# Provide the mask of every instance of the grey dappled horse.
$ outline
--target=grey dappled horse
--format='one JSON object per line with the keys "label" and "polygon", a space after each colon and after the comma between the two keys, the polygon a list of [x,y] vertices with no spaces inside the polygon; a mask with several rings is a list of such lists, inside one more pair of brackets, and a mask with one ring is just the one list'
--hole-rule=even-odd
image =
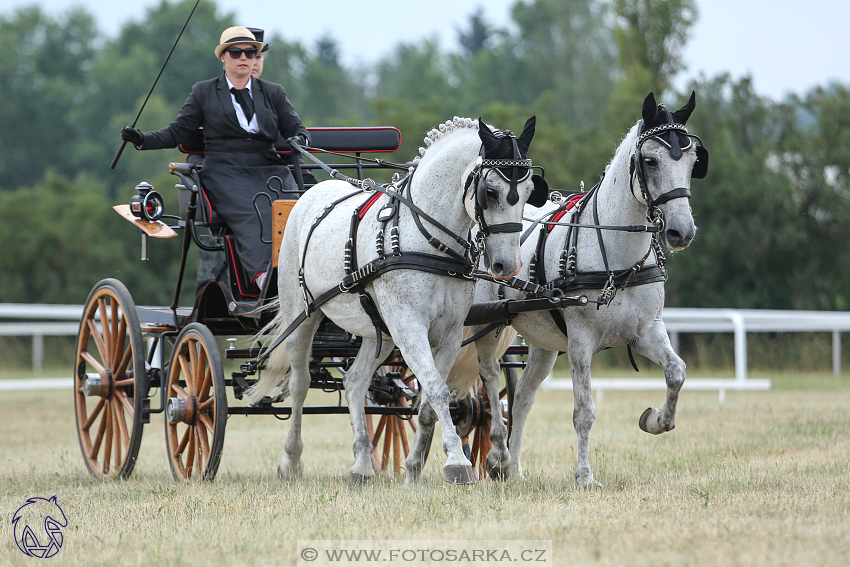
{"label": "grey dappled horse", "polygon": [[[409,268],[388,271],[362,285],[390,335],[384,335],[377,350],[379,324],[367,314],[358,294],[340,293],[316,309],[271,355],[266,373],[248,394],[253,403],[284,388],[292,395],[292,420],[278,472],[282,479],[299,478],[303,473],[302,410],[310,382],[308,367],[313,337],[323,315],[350,333],[363,338],[361,351],[343,378],[354,436],[355,465],[350,469],[350,483],[360,483],[375,475],[363,402],[374,372],[397,344],[404,360],[421,384],[422,396],[442,423],[445,480],[458,483],[474,483],[471,464],[464,454],[449,413],[449,391],[444,381],[460,349],[464,320],[474,297],[474,281],[456,274],[435,273]],[[432,219],[412,214],[410,207],[397,203],[390,205],[385,194],[360,220],[356,236],[356,256],[364,262],[394,248],[390,231],[384,220],[398,207],[397,247],[403,255],[469,255],[452,235],[467,237],[473,221],[490,228],[482,260],[492,275],[503,280],[520,271],[519,240],[524,206],[536,184],[541,205],[546,195],[544,181],[531,174],[526,156],[535,129],[532,116],[519,138],[506,131],[494,131],[477,121],[458,118],[429,132],[410,183],[404,187],[404,195]],[[300,198],[288,218],[279,257],[279,311],[273,323],[276,338],[304,309],[309,298],[339,286],[346,275],[345,251],[354,212],[369,195],[343,181],[333,180],[317,184]],[[407,459],[408,482],[418,481],[421,463]],[[450,251],[437,250],[429,236],[442,242]],[[354,191],[356,195],[346,199],[341,198]],[[428,423],[431,413],[419,422]]]}
{"label": "grey dappled horse", "polygon": [[[595,481],[589,462],[589,433],[596,415],[591,393],[591,357],[605,348],[626,344],[663,367],[667,386],[667,399],[662,409],[648,408],[639,419],[640,429],[656,435],[674,429],[677,399],[685,378],[685,363],[672,349],[662,318],[664,291],[663,251],[658,243],[654,244],[652,234],[554,225],[549,233],[545,227],[526,222],[527,237],[522,246],[523,269],[518,277],[543,285],[549,282],[571,294],[584,293],[590,298],[598,297],[602,304],[522,314],[513,319],[513,327],[531,344],[527,366],[518,385],[511,410],[512,428],[509,453],[504,441],[507,435],[501,420],[492,421],[494,446],[486,462],[491,476],[522,476],[521,455],[524,428],[537,389],[552,369],[559,351],[568,353],[574,391],[573,421],[578,440],[578,461],[575,477],[578,487],[602,486]],[[643,103],[642,120],[631,129],[617,149],[598,188],[589,192],[583,203],[560,220],[585,225],[629,226],[656,221],[658,240],[673,252],[687,247],[697,233],[688,200],[691,178],[705,177],[709,153],[688,134],[684,126],[695,106],[694,93],[680,111],[672,112],[656,102],[651,92]],[[495,332],[477,340],[481,372],[489,392],[498,391],[499,368]],[[479,281],[474,302],[496,300],[496,285]],[[537,219],[549,220],[558,206],[550,203],[547,209],[526,210]],[[507,288],[506,298],[521,298],[520,293]],[[618,276],[611,286],[605,276],[612,273]],[[541,258],[539,242],[542,237],[547,240]]]}

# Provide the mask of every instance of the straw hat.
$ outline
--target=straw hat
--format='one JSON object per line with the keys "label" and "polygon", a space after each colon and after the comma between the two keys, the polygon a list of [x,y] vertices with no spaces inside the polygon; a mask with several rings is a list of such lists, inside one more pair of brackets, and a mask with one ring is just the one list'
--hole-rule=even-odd
{"label": "straw hat", "polygon": [[254,46],[260,52],[263,47],[262,41],[257,41],[254,35],[246,27],[240,26],[235,26],[227,29],[222,32],[219,45],[214,50],[216,58],[220,59],[224,50],[234,44],[244,43],[248,43]]}

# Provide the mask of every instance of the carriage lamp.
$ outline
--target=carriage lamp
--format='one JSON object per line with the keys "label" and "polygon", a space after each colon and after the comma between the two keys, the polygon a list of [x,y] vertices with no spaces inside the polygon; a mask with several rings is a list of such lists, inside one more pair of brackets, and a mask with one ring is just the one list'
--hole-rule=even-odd
{"label": "carriage lamp", "polygon": [[152,222],[156,222],[161,218],[164,208],[164,202],[160,194],[154,190],[153,186],[146,182],[142,182],[135,187],[139,194],[133,196],[130,201],[130,208],[131,212],[135,217]]}

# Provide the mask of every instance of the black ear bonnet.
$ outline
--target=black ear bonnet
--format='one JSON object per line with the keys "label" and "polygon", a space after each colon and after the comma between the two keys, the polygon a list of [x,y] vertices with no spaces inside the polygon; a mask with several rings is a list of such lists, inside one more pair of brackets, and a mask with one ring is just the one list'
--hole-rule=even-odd
{"label": "black ear bonnet", "polygon": [[494,172],[506,182],[510,183],[510,189],[506,197],[507,203],[513,207],[519,200],[517,185],[531,176],[534,188],[527,202],[538,207],[545,203],[548,198],[548,185],[541,175],[531,175],[532,163],[526,156],[535,131],[536,117],[532,116],[525,124],[522,134],[518,138],[512,131],[492,130],[479,117],[479,134],[482,144],[479,162],[480,168],[476,174],[476,186],[474,192],[477,204],[482,209],[487,209],[487,193],[484,184],[488,175]]}
{"label": "black ear bonnet", "polygon": [[697,144],[696,149],[697,160],[693,166],[691,178],[703,179],[706,175],[708,170],[709,153],[698,136],[689,134],[685,125],[695,107],[695,94],[692,90],[690,98],[680,110],[672,112],[663,104],[656,104],[654,94],[650,93],[646,98],[643,105],[641,122],[639,126],[637,149],[633,157],[632,167],[642,174],[642,161],[640,157],[640,150],[643,143],[651,138],[667,147],[671,158],[677,161],[682,157],[684,151],[688,151],[695,140]]}

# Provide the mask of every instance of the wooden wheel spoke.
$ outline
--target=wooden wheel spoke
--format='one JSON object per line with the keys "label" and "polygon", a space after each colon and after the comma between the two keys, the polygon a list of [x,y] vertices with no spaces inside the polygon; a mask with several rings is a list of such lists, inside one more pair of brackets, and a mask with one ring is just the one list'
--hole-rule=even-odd
{"label": "wooden wheel spoke", "polygon": [[199,365],[198,367],[199,358],[198,351],[200,347],[198,341],[194,340],[187,341],[188,355],[188,369],[184,371],[188,390],[190,394],[196,394],[198,371]]}
{"label": "wooden wheel spoke", "polygon": [[[123,353],[121,360],[117,367],[113,371],[113,376],[116,378],[124,377],[129,364],[133,357],[133,352],[132,347],[128,347]],[[116,355],[120,351],[116,351]]]}
{"label": "wooden wheel spoke", "polygon": [[116,391],[116,397],[124,407],[131,419],[133,419],[135,415],[135,410],[134,406],[130,403],[129,398],[126,392],[122,391]]}
{"label": "wooden wheel spoke", "polygon": [[204,468],[202,466],[209,462],[210,458],[210,451],[209,444],[206,432],[203,427],[198,426],[194,427],[198,441],[199,453],[198,464],[200,469]]}
{"label": "wooden wheel spoke", "polygon": [[[186,388],[189,394],[193,394],[192,379],[191,370],[191,366],[189,362],[185,356],[181,354],[178,358],[183,376],[186,383]],[[189,347],[190,351],[191,353],[191,347]]]}
{"label": "wooden wheel spoke", "polygon": [[181,388],[177,382],[171,383],[171,389],[179,396],[183,399],[185,403],[191,405],[191,399],[189,395]]}
{"label": "wooden wheel spoke", "polygon": [[209,392],[212,381],[212,369],[211,365],[207,366],[203,373],[203,379],[202,379],[196,395],[199,401],[205,401],[212,398],[209,397],[210,392]]}
{"label": "wooden wheel spoke", "polygon": [[111,367],[112,356],[109,348],[111,345],[111,338],[109,324],[109,318],[107,312],[106,299],[102,297],[98,299],[98,308],[100,315],[101,330],[99,334],[104,345],[103,358],[105,364]]}
{"label": "wooden wheel spoke", "polygon": [[101,420],[98,428],[98,432],[96,436],[95,441],[92,445],[91,454],[88,456],[92,459],[97,460],[97,455],[99,454],[101,442],[102,442],[106,429],[107,423],[107,418],[109,414],[108,406],[104,405],[107,408]]}
{"label": "wooden wheel spoke", "polygon": [[214,403],[215,401],[214,397],[210,397],[198,405],[198,410],[202,412],[210,409],[214,407]]}
{"label": "wooden wheel spoke", "polygon": [[107,404],[106,409],[105,421],[106,423],[106,437],[104,449],[104,456],[102,462],[104,469],[104,473],[108,472],[109,468],[113,441],[114,426],[113,419],[113,413],[111,404]]}
{"label": "wooden wheel spoke", "polygon": [[205,346],[202,342],[198,341],[197,344],[198,348],[197,350],[193,373],[194,385],[196,388],[196,396],[204,392],[201,387],[203,381],[206,377],[207,358],[207,352]]}
{"label": "wooden wheel spoke", "polygon": [[[87,325],[90,330],[90,336],[93,340],[103,363],[108,366],[109,364],[108,351],[102,335],[95,322],[93,318],[87,320]],[[98,362],[97,366],[101,366]],[[93,356],[91,360],[94,360]]]}
{"label": "wooden wheel spoke", "polygon": [[178,458],[185,450],[188,439],[190,432],[190,428],[187,427],[184,432],[178,445],[176,450],[173,455],[174,458]]}
{"label": "wooden wheel spoke", "polygon": [[121,352],[117,348],[119,340],[119,331],[120,321],[118,320],[124,318],[119,316],[119,303],[113,299],[110,304],[111,309],[110,326],[110,341],[111,351],[114,355],[114,359],[118,359],[118,353]]}
{"label": "wooden wheel spoke", "polygon": [[214,425],[210,417],[206,414],[202,413],[198,416],[199,420],[210,434],[214,434]]}
{"label": "wooden wheel spoke", "polygon": [[402,427],[401,420],[394,416],[391,418],[394,425],[392,434],[393,440],[393,472],[398,473],[401,469],[401,435]]}
{"label": "wooden wheel spoke", "polygon": [[123,423],[123,417],[119,415],[120,409],[120,404],[117,402],[113,402],[112,414],[113,420],[113,458],[115,465],[115,470],[119,470],[122,458],[121,445],[122,440],[121,431],[121,423]]}
{"label": "wooden wheel spoke", "polygon": [[186,476],[191,478],[195,459],[196,447],[196,438],[194,434],[194,428],[190,427],[186,429],[189,436],[186,463]]}
{"label": "wooden wheel spoke", "polygon": [[130,439],[128,429],[127,430],[126,417],[124,411],[126,406],[123,405],[118,399],[114,399],[115,406],[115,412],[120,433],[125,447],[129,447],[130,443]]}
{"label": "wooden wheel spoke", "polygon": [[106,400],[101,397],[92,412],[86,420],[80,429],[84,432],[88,432],[97,417],[102,410]]}

